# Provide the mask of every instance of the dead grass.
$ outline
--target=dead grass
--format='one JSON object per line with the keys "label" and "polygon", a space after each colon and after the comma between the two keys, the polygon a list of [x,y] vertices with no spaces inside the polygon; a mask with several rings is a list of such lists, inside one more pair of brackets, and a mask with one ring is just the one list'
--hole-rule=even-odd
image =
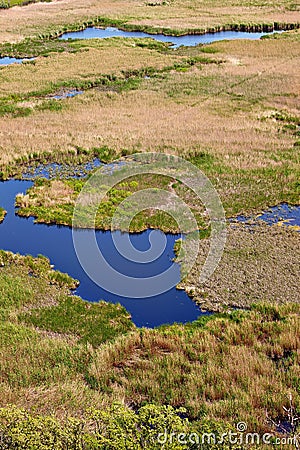
{"label": "dead grass", "polygon": [[245,0],[239,2],[232,0],[214,2],[207,0],[200,3],[196,0],[185,1],[181,0],[174,0],[154,7],[149,5],[147,1],[126,0],[104,1],[98,2],[94,0],[61,0],[48,3],[40,3],[28,5],[24,8],[16,7],[3,11],[0,18],[0,41],[14,41],[19,40],[25,36],[38,34],[43,32],[61,28],[63,25],[86,20],[100,15],[105,17],[125,20],[129,23],[176,29],[196,28],[201,29],[238,23],[271,23],[275,22],[296,23],[299,19],[299,3],[286,0],[281,0],[275,3],[271,1],[261,3],[254,0],[249,1]]}
{"label": "dead grass", "polygon": [[298,232],[285,229],[276,225],[272,226],[254,226],[253,229],[242,225],[229,226],[226,246],[221,261],[211,278],[202,285],[199,281],[200,272],[205,260],[209,246],[209,240],[202,240],[197,261],[187,280],[180,284],[187,287],[187,292],[193,292],[193,297],[202,307],[211,310],[222,310],[229,307],[247,308],[252,304],[259,301],[282,303],[291,302],[299,302],[298,283],[299,269],[299,244],[300,236]]}
{"label": "dead grass", "polygon": [[[79,97],[64,101],[65,108],[60,112],[42,111],[23,118],[5,118],[0,121],[1,149],[1,165],[7,164],[15,157],[26,154],[45,151],[62,152],[78,146],[88,148],[106,145],[117,150],[124,148],[140,151],[177,151],[183,154],[193,149],[199,150],[208,149],[213,155],[222,157],[223,162],[234,168],[246,168],[282,164],[272,158],[272,153],[292,147],[295,138],[288,133],[278,133],[278,124],[272,118],[272,112],[283,109],[290,114],[299,114],[298,97],[300,82],[298,67],[300,63],[298,43],[282,40],[267,40],[259,42],[234,42],[218,43],[210,47],[219,51],[218,58],[227,61],[221,65],[210,65],[195,67],[186,72],[174,72],[161,79],[145,80],[138,91],[125,92],[121,94],[114,92],[90,91]],[[125,44],[116,47],[117,55],[112,56],[110,44],[75,55],[68,54],[56,55],[37,61],[36,65],[10,67],[1,70],[3,92],[25,92],[49,88],[49,84],[72,79],[94,78],[98,74],[117,71],[123,68],[139,68],[146,64],[161,67],[175,58],[144,49],[133,48]]]}
{"label": "dead grass", "polygon": [[24,94],[47,91],[53,86],[73,80],[74,83],[87,80],[91,82],[101,75],[108,74],[114,74],[121,77],[121,71],[131,71],[151,66],[157,69],[170,65],[181,58],[176,56],[163,54],[158,51],[139,47],[140,40],[130,41],[122,39],[112,39],[108,40],[91,40],[87,42],[78,43],[74,44],[74,50],[80,50],[75,53],[67,52],[52,54],[48,57],[40,57],[30,63],[2,67],[0,71],[0,95],[5,97],[15,94]]}

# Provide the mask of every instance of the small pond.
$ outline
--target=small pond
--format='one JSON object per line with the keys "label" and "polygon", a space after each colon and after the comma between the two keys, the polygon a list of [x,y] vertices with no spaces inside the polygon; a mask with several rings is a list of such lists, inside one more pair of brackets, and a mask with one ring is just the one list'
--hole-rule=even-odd
{"label": "small pond", "polygon": [[221,40],[244,39],[258,39],[267,34],[275,33],[273,32],[268,33],[266,32],[252,32],[230,31],[224,31],[213,33],[207,33],[200,35],[194,35],[172,36],[160,34],[151,34],[143,32],[125,31],[112,27],[103,28],[90,27],[80,31],[65,33],[58,38],[63,40],[72,39],[110,38],[115,37],[138,38],[151,38],[158,41],[172,43],[173,48],[176,48],[180,46],[195,46],[199,44],[206,44]]}

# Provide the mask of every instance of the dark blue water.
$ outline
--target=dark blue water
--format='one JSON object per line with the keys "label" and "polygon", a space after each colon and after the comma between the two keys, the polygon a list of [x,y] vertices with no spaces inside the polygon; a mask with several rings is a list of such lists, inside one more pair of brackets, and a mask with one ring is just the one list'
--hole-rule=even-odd
{"label": "dark blue water", "polygon": [[230,220],[233,222],[240,222],[253,225],[262,221],[268,225],[272,225],[277,224],[281,226],[285,226],[290,227],[296,230],[296,231],[300,231],[300,206],[291,206],[286,203],[282,203],[282,204],[274,206],[263,212],[263,213],[256,216],[248,216],[240,215]]}
{"label": "dark blue water", "polygon": [[174,48],[181,46],[195,46],[199,44],[206,44],[221,40],[244,39],[258,39],[267,34],[275,33],[259,32],[224,31],[215,33],[208,33],[201,35],[168,36],[161,34],[151,34],[143,32],[139,32],[123,31],[113,27],[109,27],[104,29],[92,27],[90,27],[81,31],[65,33],[58,38],[63,40],[72,39],[110,38],[113,37],[140,38],[151,38],[163,42],[170,42]]}
{"label": "dark blue water", "polygon": [[[41,224],[34,224],[33,218],[25,219],[15,215],[14,202],[17,193],[24,192],[32,185],[32,181],[24,181],[11,180],[4,182],[0,182],[0,204],[7,212],[4,222],[0,226],[0,249],[22,254],[30,254],[34,256],[42,254],[49,258],[55,269],[65,272],[80,281],[76,294],[89,301],[97,301],[101,299],[114,303],[120,302],[130,312],[133,322],[138,326],[154,327],[166,323],[194,321],[199,315],[203,314],[195,304],[184,291],[174,288],[158,296],[144,299],[136,299],[126,298],[109,293],[100,288],[85,274],[78,261],[73,247],[72,232],[70,228],[62,226],[49,226]],[[168,234],[166,248],[161,257],[151,264],[138,264],[130,263],[115,251],[112,239],[112,232],[96,231],[97,241],[112,266],[116,268],[122,268],[122,272],[135,277],[147,277],[163,271],[171,265],[171,261],[174,256],[173,250],[174,242],[179,236]],[[149,246],[148,237],[150,230],[141,233],[130,235],[133,243],[139,250],[146,250]],[[174,284],[180,280],[180,268],[178,264],[178,270],[175,274]],[[91,233],[91,230],[81,230],[82,233]],[[162,232],[154,230],[158,234]]]}
{"label": "dark blue water", "polygon": [[35,58],[22,58],[4,57],[0,57],[0,66],[3,65],[5,66],[8,65],[16,63],[22,63],[24,61],[30,61],[34,59]]}

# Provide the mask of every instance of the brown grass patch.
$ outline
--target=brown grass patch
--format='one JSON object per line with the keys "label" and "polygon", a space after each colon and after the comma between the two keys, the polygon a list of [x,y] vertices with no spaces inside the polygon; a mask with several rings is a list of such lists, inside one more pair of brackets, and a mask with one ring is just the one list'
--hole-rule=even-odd
{"label": "brown grass patch", "polygon": [[83,44],[81,49],[75,53],[64,52],[62,53],[52,54],[48,57],[39,57],[32,63],[2,67],[0,71],[0,95],[5,96],[12,94],[27,94],[33,92],[37,92],[49,89],[54,85],[72,80],[74,83],[87,80],[92,81],[104,74],[114,74],[121,77],[121,70],[131,71],[150,66],[159,69],[165,66],[170,65],[181,58],[171,55],[164,55],[155,50],[151,50],[137,46],[138,41],[132,42],[120,39],[113,39],[108,41],[106,40],[89,41]]}
{"label": "brown grass patch", "polygon": [[[299,114],[298,99],[300,81],[298,68],[300,63],[298,43],[279,39],[254,42],[231,42],[217,43],[211,46],[219,51],[218,58],[228,61],[220,65],[212,64],[193,68],[186,72],[174,72],[161,79],[145,80],[137,91],[119,93],[113,92],[89,91],[82,96],[64,101],[65,108],[60,112],[41,111],[24,118],[5,118],[0,121],[1,147],[1,164],[8,164],[14,157],[35,152],[62,152],[78,146],[86,148],[99,147],[106,145],[117,150],[124,148],[139,151],[177,151],[183,154],[194,149],[198,151],[204,150],[222,158],[223,162],[232,168],[254,168],[281,165],[282,161],[273,159],[272,153],[292,147],[295,138],[289,133],[279,133],[276,121],[272,119],[272,112],[283,109],[289,114]],[[36,66],[8,68],[1,72],[7,81],[3,80],[3,89],[22,92],[42,87],[44,79],[50,82],[62,80],[64,76],[84,77],[90,74],[93,79],[98,70],[102,73],[113,69],[139,67],[145,64],[159,67],[173,59],[152,51],[121,46],[118,50],[123,56],[114,67],[109,45],[102,49],[92,50],[75,55],[56,55],[38,62]],[[101,67],[95,58],[94,51],[101,56]],[[51,63],[55,69],[46,75]],[[232,58],[240,60],[239,65],[232,63]]]}

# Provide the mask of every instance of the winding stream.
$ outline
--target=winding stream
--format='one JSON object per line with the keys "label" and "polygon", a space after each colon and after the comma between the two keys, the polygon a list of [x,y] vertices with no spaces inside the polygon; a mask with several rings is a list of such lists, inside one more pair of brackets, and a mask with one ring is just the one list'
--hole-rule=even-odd
{"label": "winding stream", "polygon": [[200,35],[192,35],[174,36],[159,34],[151,34],[143,32],[131,31],[125,31],[112,27],[103,28],[89,27],[81,31],[71,32],[65,33],[58,38],[62,40],[73,39],[111,38],[114,37],[137,38],[151,38],[158,41],[172,43],[172,47],[176,48],[180,46],[195,46],[199,44],[206,44],[222,40],[245,39],[258,39],[267,34],[271,34],[281,31],[263,32],[253,32],[231,31],[224,31],[213,33],[207,33]]}
{"label": "winding stream", "polygon": [[[158,41],[171,43],[173,48],[177,48],[181,46],[195,46],[199,44],[206,44],[222,40],[247,39],[256,40],[268,34],[279,33],[283,31],[259,32],[229,31],[223,31],[212,33],[207,33],[200,35],[195,35],[191,34],[180,36],[174,36],[159,34],[153,34],[135,31],[124,31],[114,27],[101,28],[89,27],[83,30],[74,32],[68,32],[61,35],[58,39],[62,40],[75,39],[110,38],[114,37],[137,38],[151,38]],[[0,57],[0,66],[5,66],[16,63],[20,63],[36,59],[34,58],[26,58]],[[78,90],[74,95],[59,96],[54,98],[60,99],[79,94]]]}

